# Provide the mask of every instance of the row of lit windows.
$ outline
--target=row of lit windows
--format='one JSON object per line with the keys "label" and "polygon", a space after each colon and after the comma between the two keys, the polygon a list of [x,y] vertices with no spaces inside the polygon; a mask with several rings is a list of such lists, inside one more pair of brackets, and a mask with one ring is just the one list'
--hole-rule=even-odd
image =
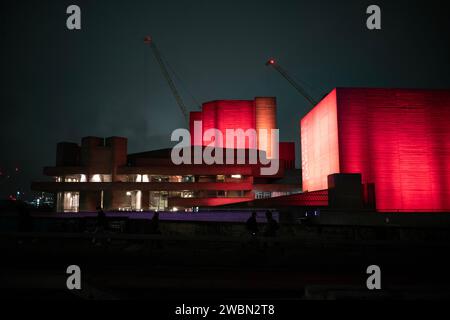
{"label": "row of lit windows", "polygon": [[[148,194],[147,203],[144,203],[143,192],[139,190],[125,191],[126,196],[122,201],[121,206],[117,209],[120,211],[141,211],[145,210],[164,211],[178,211],[177,207],[168,208],[169,198],[194,198],[199,195],[192,191],[150,191]],[[80,196],[79,192],[59,192],[57,195],[57,212],[79,212],[79,202]],[[209,197],[244,197],[244,191],[235,191],[231,194],[226,191],[208,191],[206,195]],[[103,190],[101,196],[101,205],[103,208]],[[188,208],[187,211],[193,211],[194,208]]]}
{"label": "row of lit windows", "polygon": [[[56,177],[56,182],[67,182],[71,183],[80,182],[87,182],[87,177],[84,173],[80,175],[76,175],[63,177]],[[112,175],[107,175],[95,174],[90,177],[89,183],[90,182],[111,182],[112,180]]]}
{"label": "row of lit windows", "polygon": [[[144,183],[151,182],[195,182],[195,177],[190,175],[191,176],[150,176],[146,174],[142,175],[140,174],[135,175],[127,176],[126,182],[140,182]],[[69,182],[73,183],[80,182],[88,182],[88,178],[84,173],[79,175],[75,175],[64,177],[56,177],[56,182]],[[112,182],[112,175],[94,174],[89,178],[89,182]],[[226,182],[226,175],[217,175],[215,179],[217,183],[218,182]],[[234,180],[238,180],[242,179],[242,175],[238,174],[234,174],[229,177]]]}
{"label": "row of lit windows", "polygon": [[271,192],[255,191],[255,198],[258,199],[264,199],[277,197],[286,196],[298,193],[299,192]]}

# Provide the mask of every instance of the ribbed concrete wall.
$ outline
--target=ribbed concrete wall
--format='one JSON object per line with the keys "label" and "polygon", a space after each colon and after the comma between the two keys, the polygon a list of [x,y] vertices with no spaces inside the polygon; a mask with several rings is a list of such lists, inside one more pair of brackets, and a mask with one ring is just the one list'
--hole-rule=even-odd
{"label": "ribbed concrete wall", "polygon": [[[255,100],[255,118],[256,128],[258,135],[258,149],[266,151],[267,158],[272,159],[272,147],[271,130],[277,129],[276,106],[276,98],[272,97],[256,97]],[[262,129],[267,130],[267,135],[264,135],[264,139],[260,131]]]}
{"label": "ribbed concrete wall", "polygon": [[327,189],[328,185],[328,175],[340,172],[339,167],[338,132],[337,119],[336,90],[334,90],[326,97],[301,120],[301,143],[302,165],[302,189],[305,191],[314,191]]}
{"label": "ribbed concrete wall", "polygon": [[342,173],[361,172],[363,183],[375,183],[377,209],[385,211],[450,211],[450,90],[370,89],[338,89],[337,101],[338,111],[340,167]]}
{"label": "ribbed concrete wall", "polygon": [[[203,104],[203,111],[202,113],[203,129],[204,134],[208,129],[217,129],[223,134],[223,140],[218,137],[215,144],[216,147],[226,147],[230,148],[237,145],[237,139],[227,141],[226,136],[226,129],[241,129],[245,131],[249,129],[255,129],[256,125],[255,116],[255,107],[253,101],[249,100],[219,100]],[[254,137],[245,141],[245,148],[256,148],[256,141]],[[204,145],[208,145],[213,139],[204,142]]]}
{"label": "ribbed concrete wall", "polygon": [[311,191],[326,188],[325,182],[328,174],[339,173],[361,173],[363,184],[374,184],[376,206],[379,211],[431,212],[436,211],[450,212],[450,90],[375,89],[364,89],[340,88],[333,91],[306,116],[301,120],[303,183],[303,189]]}

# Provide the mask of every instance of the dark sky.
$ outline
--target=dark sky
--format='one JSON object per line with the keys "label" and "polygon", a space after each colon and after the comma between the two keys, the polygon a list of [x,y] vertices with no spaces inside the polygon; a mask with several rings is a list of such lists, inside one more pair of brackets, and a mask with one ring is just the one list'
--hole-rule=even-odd
{"label": "dark sky", "polygon": [[[142,41],[145,34],[151,34],[166,58],[183,81],[177,83],[192,111],[194,107],[189,91],[201,102],[218,99],[251,99],[256,96],[276,96],[278,100],[278,120],[282,139],[299,141],[299,120],[309,109],[308,103],[275,71],[263,66],[268,57],[275,57],[293,77],[308,83],[310,92],[316,99],[338,86],[450,88],[449,18],[443,1],[274,1],[213,1],[114,1],[110,0],[32,1],[1,1],[1,87],[0,196],[17,189],[27,191],[30,181],[42,179],[42,166],[54,165],[56,143],[60,141],[79,142],[81,137],[89,135],[106,136],[115,135],[129,137],[129,153],[170,146],[171,130],[183,126],[183,118],[150,50]],[[374,3],[382,8],[382,31],[369,31],[365,26],[367,6]],[[71,4],[80,5],[82,12],[82,31],[69,31],[66,27],[66,7]],[[15,166],[20,168],[19,174],[14,172]]]}

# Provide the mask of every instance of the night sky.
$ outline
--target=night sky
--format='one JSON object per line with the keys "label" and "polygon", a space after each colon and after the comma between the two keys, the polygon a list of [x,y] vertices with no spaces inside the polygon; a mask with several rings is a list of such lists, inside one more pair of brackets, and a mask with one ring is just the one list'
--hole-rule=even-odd
{"label": "night sky", "polygon": [[[19,189],[28,193],[30,180],[43,180],[42,167],[55,164],[56,142],[66,141],[80,142],[81,137],[91,135],[105,137],[115,135],[129,137],[129,153],[171,146],[170,135],[173,129],[184,126],[183,118],[173,97],[149,48],[143,44],[144,35],[152,35],[164,56],[182,80],[176,82],[190,110],[195,110],[195,102],[190,95],[190,91],[199,102],[220,99],[251,99],[256,96],[276,96],[278,100],[278,122],[283,140],[299,141],[299,120],[311,107],[275,70],[264,66],[268,57],[275,57],[292,76],[307,83],[306,88],[316,100],[337,86],[385,87],[450,88],[449,38],[450,22],[444,1],[266,1],[262,0],[248,1],[114,1],[110,0],[80,1],[16,1],[1,2],[1,55],[0,198]],[[376,3],[382,8],[382,31],[369,31],[366,27],[366,7]],[[82,12],[82,31],[69,31],[66,27],[66,8],[71,4],[80,5]]]}

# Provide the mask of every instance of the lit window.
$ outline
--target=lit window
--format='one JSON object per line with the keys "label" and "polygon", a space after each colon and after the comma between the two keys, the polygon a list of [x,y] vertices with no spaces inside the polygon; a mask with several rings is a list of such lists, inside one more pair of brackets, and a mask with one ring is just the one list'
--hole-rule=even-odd
{"label": "lit window", "polygon": [[96,174],[92,176],[91,182],[101,182],[101,178],[99,174]]}

